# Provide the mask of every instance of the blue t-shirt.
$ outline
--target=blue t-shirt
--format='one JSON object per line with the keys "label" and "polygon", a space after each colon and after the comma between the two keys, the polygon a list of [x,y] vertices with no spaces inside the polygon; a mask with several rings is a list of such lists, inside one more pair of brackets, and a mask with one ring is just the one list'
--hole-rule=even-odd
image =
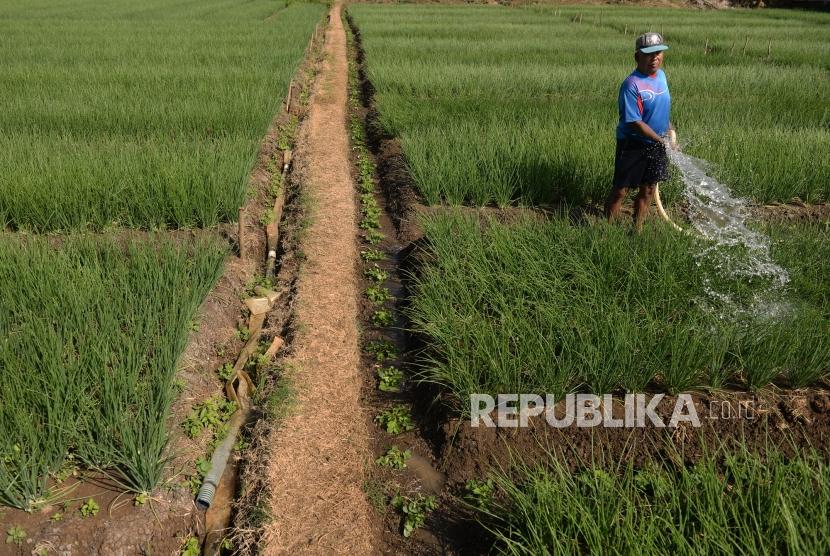
{"label": "blue t-shirt", "polygon": [[650,76],[641,73],[635,69],[623,82],[620,88],[618,97],[619,115],[619,123],[616,130],[616,139],[633,139],[648,143],[654,143],[654,141],[638,133],[627,124],[641,120],[648,125],[660,136],[666,135],[669,129],[669,118],[671,101],[666,76],[662,69]]}

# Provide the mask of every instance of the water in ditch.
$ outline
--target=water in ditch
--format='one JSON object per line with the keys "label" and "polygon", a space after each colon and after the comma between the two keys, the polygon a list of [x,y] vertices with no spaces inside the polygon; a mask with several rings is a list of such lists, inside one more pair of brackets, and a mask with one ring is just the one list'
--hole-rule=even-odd
{"label": "water in ditch", "polygon": [[678,170],[685,186],[683,195],[688,204],[691,224],[703,240],[696,255],[697,265],[713,271],[704,273],[704,283],[707,299],[702,300],[704,306],[719,312],[725,317],[744,317],[773,318],[787,313],[790,307],[785,298],[785,286],[789,280],[788,272],[771,258],[771,238],[748,226],[749,212],[746,199],[733,195],[727,186],[710,176],[707,162],[668,148],[671,162]]}

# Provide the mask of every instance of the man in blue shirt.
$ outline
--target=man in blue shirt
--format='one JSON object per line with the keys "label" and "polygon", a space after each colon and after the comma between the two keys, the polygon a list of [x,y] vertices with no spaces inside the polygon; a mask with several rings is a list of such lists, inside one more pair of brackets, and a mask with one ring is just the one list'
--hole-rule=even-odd
{"label": "man in blue shirt", "polygon": [[659,33],[646,33],[637,38],[635,45],[635,60],[638,66],[622,83],[618,95],[619,121],[616,131],[617,143],[613,186],[605,205],[605,213],[609,220],[616,217],[630,188],[640,188],[634,202],[634,226],[639,232],[653,197],[657,182],[668,179],[668,162],[666,150],[666,138],[675,136],[669,120],[671,101],[665,74],[661,68],[665,51],[668,47]]}

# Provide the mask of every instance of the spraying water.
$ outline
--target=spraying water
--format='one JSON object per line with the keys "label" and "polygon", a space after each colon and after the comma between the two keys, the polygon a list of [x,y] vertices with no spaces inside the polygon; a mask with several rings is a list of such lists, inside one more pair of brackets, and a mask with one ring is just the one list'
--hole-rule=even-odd
{"label": "spraying water", "polygon": [[[769,237],[750,228],[747,224],[749,213],[746,200],[732,195],[727,187],[708,175],[706,162],[669,148],[671,162],[679,169],[685,186],[683,194],[689,205],[691,223],[700,235],[706,240],[697,256],[697,264],[716,269],[715,276],[704,276],[704,284],[709,298],[708,306],[719,306],[739,314],[748,314],[759,317],[770,317],[779,315],[788,309],[784,299],[784,287],[790,279],[787,271],[771,259]],[[751,283],[753,293],[749,300],[736,295],[727,285],[737,281]]]}

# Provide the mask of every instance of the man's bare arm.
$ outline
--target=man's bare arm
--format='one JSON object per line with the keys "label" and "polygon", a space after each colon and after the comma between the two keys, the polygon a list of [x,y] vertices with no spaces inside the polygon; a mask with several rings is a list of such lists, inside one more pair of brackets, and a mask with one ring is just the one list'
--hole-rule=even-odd
{"label": "man's bare arm", "polygon": [[641,135],[642,135],[656,142],[662,142],[663,138],[656,134],[650,126],[641,120],[629,123],[629,126]]}

